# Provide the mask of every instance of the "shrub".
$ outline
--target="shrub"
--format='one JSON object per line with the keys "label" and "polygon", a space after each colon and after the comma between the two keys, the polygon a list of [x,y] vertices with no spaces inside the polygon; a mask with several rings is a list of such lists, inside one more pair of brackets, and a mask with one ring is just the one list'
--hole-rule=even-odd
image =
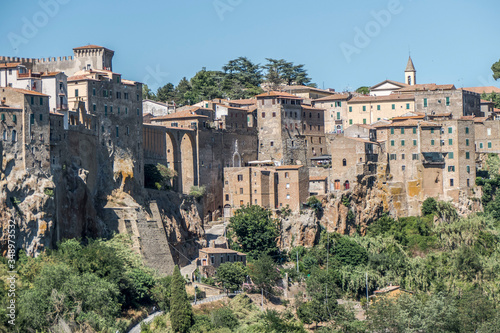
{"label": "shrub", "polygon": [[205,186],[191,186],[189,194],[195,198],[196,199],[200,199],[205,194],[206,190]]}
{"label": "shrub", "polygon": [[422,202],[421,210],[423,216],[435,213],[437,210],[437,201],[432,197],[428,197],[430,198],[425,199],[423,203]]}

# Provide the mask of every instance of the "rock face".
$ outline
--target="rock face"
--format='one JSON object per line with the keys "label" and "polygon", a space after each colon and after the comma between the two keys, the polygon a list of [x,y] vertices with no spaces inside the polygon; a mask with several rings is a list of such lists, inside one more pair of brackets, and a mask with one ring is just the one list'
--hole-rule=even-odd
{"label": "rock face", "polygon": [[292,213],[291,215],[281,219],[281,231],[278,243],[279,248],[288,250],[296,246],[312,247],[319,239],[321,229],[314,211],[310,210],[306,210],[298,213]]}

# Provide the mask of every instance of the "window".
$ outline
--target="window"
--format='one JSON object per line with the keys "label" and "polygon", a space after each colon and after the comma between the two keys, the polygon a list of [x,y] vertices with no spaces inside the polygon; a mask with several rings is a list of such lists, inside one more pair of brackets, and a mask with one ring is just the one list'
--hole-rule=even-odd
{"label": "window", "polygon": [[418,128],[414,127],[413,127],[412,131],[413,129],[413,134],[416,134],[417,129]]}
{"label": "window", "polygon": [[93,110],[95,113],[96,109],[96,104],[93,104]]}
{"label": "window", "polygon": [[405,159],[405,154],[401,154],[402,161],[403,160]]}
{"label": "window", "polygon": [[16,142],[17,140],[17,132],[16,130],[12,130],[12,142]]}
{"label": "window", "polygon": [[240,189],[239,193],[242,194],[243,194],[243,188],[240,188]]}
{"label": "window", "polygon": [[274,146],[274,142],[272,140],[270,143],[271,148],[272,147]]}
{"label": "window", "polygon": [[465,133],[468,134],[469,134],[469,128],[467,127],[465,127]]}
{"label": "window", "polygon": [[126,106],[125,111],[126,116],[128,113],[128,108]]}
{"label": "window", "polygon": [[466,139],[466,146],[469,146],[469,139]]}
{"label": "window", "polygon": [[431,146],[434,146],[435,144],[435,142],[433,138],[431,141]]}
{"label": "window", "polygon": [[423,102],[423,106],[426,107],[428,106],[427,99],[428,98],[424,98]]}
{"label": "window", "polygon": [[380,105],[377,105],[377,110],[380,110]]}
{"label": "window", "polygon": [[286,199],[290,199],[290,194],[287,194],[286,197]]}
{"label": "window", "polygon": [[434,134],[434,128],[431,128],[431,134]]}
{"label": "window", "polygon": [[349,125],[352,125],[353,124],[353,120],[351,119],[349,119]]}
{"label": "window", "polygon": [[262,112],[261,116],[263,117],[261,118],[265,118],[265,112]]}
{"label": "window", "polygon": [[491,128],[487,128],[487,135],[490,136],[491,134]]}
{"label": "window", "polygon": [[345,166],[347,165],[345,157],[342,161],[342,165]]}
{"label": "window", "polygon": [[34,125],[34,122],[35,116],[36,115],[32,114],[30,116],[30,124],[33,125]]}
{"label": "window", "polygon": [[415,138],[413,141],[413,146],[416,146],[417,145],[417,141]]}
{"label": "window", "polygon": [[450,187],[454,186],[454,179],[450,179]]}
{"label": "window", "polygon": [[401,140],[401,146],[404,146],[405,144],[405,140]]}
{"label": "window", "polygon": [[470,159],[470,153],[468,152],[465,153],[466,159]]}
{"label": "window", "polygon": [[366,118],[363,119],[363,124],[366,124]]}
{"label": "window", "polygon": [[110,109],[110,113],[113,113],[113,107],[111,104]]}
{"label": "window", "polygon": [[105,117],[107,117],[107,113],[108,109],[107,111],[107,105],[105,105],[104,108],[105,113]]}
{"label": "window", "polygon": [[396,154],[390,154],[389,158],[390,156],[390,160],[396,160]]}
{"label": "window", "polygon": [[363,106],[362,109],[364,111],[366,111],[366,106]]}
{"label": "window", "polygon": [[119,126],[116,126],[116,137],[119,137]]}
{"label": "window", "polygon": [[43,120],[43,114],[40,114],[39,118],[42,123]]}
{"label": "window", "polygon": [[448,133],[451,134],[452,132],[452,127],[448,127]]}
{"label": "window", "polygon": [[44,98],[40,97],[40,105],[43,105],[43,99]]}
{"label": "window", "polygon": [[406,109],[410,109],[410,104],[408,103],[406,103]]}
{"label": "window", "polygon": [[116,95],[117,99],[121,99],[121,92],[116,92]]}
{"label": "window", "polygon": [[30,101],[31,99],[31,105],[35,104],[34,103],[34,96],[31,96]]}
{"label": "window", "polygon": [[3,133],[3,140],[6,141],[7,139],[7,130],[4,130]]}
{"label": "window", "polygon": [[237,180],[239,181],[243,181],[243,175],[237,175]]}
{"label": "window", "polygon": [[138,107],[136,111],[137,112],[137,116],[140,116],[140,110]]}
{"label": "window", "polygon": [[129,136],[129,128],[127,125],[126,130],[126,135]]}
{"label": "window", "polygon": [[451,159],[455,158],[454,157],[454,153],[453,152],[449,152],[448,154],[448,158]]}
{"label": "window", "polygon": [[394,146],[395,141],[393,140],[391,140],[391,146]]}
{"label": "window", "polygon": [[483,142],[479,143],[479,148],[482,149],[483,147],[483,143],[481,143]]}
{"label": "window", "polygon": [[405,165],[402,165],[402,171],[405,171]]}
{"label": "window", "polygon": [[391,134],[394,134],[394,128],[391,128],[391,132],[390,130]]}
{"label": "window", "polygon": [[17,123],[17,116],[14,114],[12,117],[12,121],[15,123]]}
{"label": "window", "polygon": [[450,104],[450,98],[448,97],[446,97],[446,106],[449,106]]}
{"label": "window", "polygon": [[340,112],[337,112],[337,120],[340,120]]}
{"label": "window", "polygon": [[419,154],[418,153],[414,153],[413,155],[412,153],[412,160],[418,160],[419,158]]}
{"label": "window", "polygon": [[470,167],[468,164],[466,167],[466,172],[469,173],[470,173]]}
{"label": "window", "polygon": [[225,196],[225,200],[228,201],[229,201],[229,194],[226,194]]}
{"label": "window", "polygon": [[492,148],[492,146],[491,142],[488,142],[487,144],[488,148]]}
{"label": "window", "polygon": [[5,121],[5,114],[1,114],[1,121]]}
{"label": "window", "polygon": [[77,89],[75,89],[75,97],[78,97],[79,95],[79,90]]}
{"label": "window", "polygon": [[394,110],[395,108],[395,104],[392,104],[391,108]]}
{"label": "window", "polygon": [[349,112],[352,112],[352,106],[349,106]]}
{"label": "window", "polygon": [[286,189],[290,188],[290,184],[288,183],[287,182],[285,187],[288,188]]}
{"label": "window", "polygon": [[467,187],[470,187],[470,179],[467,179]]}
{"label": "window", "polygon": [[108,97],[108,91],[104,89],[103,92],[103,97]]}
{"label": "window", "polygon": [[454,172],[455,170],[455,166],[448,166],[448,172]]}
{"label": "window", "polygon": [[401,128],[401,134],[405,134],[405,129],[403,128]]}
{"label": "window", "polygon": [[449,145],[452,145],[453,143],[453,139],[449,139],[448,141]]}
{"label": "window", "polygon": [[136,97],[137,97],[137,101],[141,100],[140,99],[139,94],[137,94]]}

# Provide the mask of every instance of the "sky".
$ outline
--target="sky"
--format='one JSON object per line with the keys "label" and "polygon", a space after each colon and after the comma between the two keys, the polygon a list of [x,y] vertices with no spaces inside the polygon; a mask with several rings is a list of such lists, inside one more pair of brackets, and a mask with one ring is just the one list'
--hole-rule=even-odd
{"label": "sky", "polygon": [[412,58],[416,69],[417,83],[455,84],[456,88],[476,86],[500,86],[500,81],[493,81],[491,65],[500,59],[499,24],[500,0],[353,0],[349,1],[329,0],[304,1],[292,0],[185,0],[181,1],[79,0],[1,0],[2,20],[0,27],[0,55],[36,58],[67,56],[72,55],[74,47],[95,44],[114,50],[113,71],[120,73],[126,78],[148,84],[153,90],[169,82],[176,84],[184,77],[190,78],[204,67],[208,70],[218,70],[231,59],[244,56],[256,63],[264,64],[267,58],[285,59],[296,64],[304,64],[309,75],[319,88],[333,88],[338,91],[353,90],[361,86],[372,86],[386,79],[402,81],[409,54]]}

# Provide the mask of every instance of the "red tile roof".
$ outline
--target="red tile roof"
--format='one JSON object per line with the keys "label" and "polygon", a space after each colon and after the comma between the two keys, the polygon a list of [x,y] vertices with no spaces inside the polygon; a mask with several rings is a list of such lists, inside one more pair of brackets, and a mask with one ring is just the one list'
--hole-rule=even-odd
{"label": "red tile roof", "polygon": [[0,63],[0,68],[15,68],[20,65],[22,64],[20,63],[2,63],[1,65]]}
{"label": "red tile roof", "polygon": [[493,86],[483,86],[481,87],[473,87],[461,88],[464,90],[470,91],[481,94],[484,93],[488,93],[486,94],[493,92],[500,93],[500,88]]}
{"label": "red tile roof", "polygon": [[305,104],[303,104],[301,105],[302,109],[311,110],[321,111],[325,111],[325,109],[321,108],[312,107],[312,106]]}
{"label": "red tile roof", "polygon": [[398,92],[406,92],[425,91],[448,90],[454,90],[456,89],[454,85],[452,84],[439,85],[432,83],[428,84],[418,84],[412,85],[399,89]]}
{"label": "red tile roof", "polygon": [[28,95],[33,95],[47,97],[50,96],[39,92],[27,90],[25,89],[15,88],[7,87],[3,89],[10,89],[17,92]]}
{"label": "red tile roof", "polygon": [[295,95],[283,92],[275,91],[269,91],[271,92],[266,92],[255,96],[256,98],[265,97],[277,97],[291,99],[297,99],[302,100],[303,98],[298,97]]}
{"label": "red tile roof", "polygon": [[354,97],[348,102],[351,103],[363,103],[370,102],[385,101],[406,100],[411,101],[409,100],[414,100],[414,95],[412,94],[401,94],[395,93],[397,94],[392,94],[384,96],[362,96]]}
{"label": "red tile roof", "polygon": [[340,100],[346,100],[352,95],[348,94],[337,94],[329,96],[328,96],[312,100],[315,102],[329,101]]}
{"label": "red tile roof", "polygon": [[255,98],[250,98],[252,99],[242,99],[232,100],[226,101],[230,104],[238,104],[243,105],[256,104],[257,102]]}
{"label": "red tile roof", "polygon": [[199,107],[197,107],[190,109],[176,112],[171,114],[165,115],[166,116],[155,117],[151,119],[152,121],[163,120],[170,120],[188,118],[208,118],[208,116],[196,114],[195,112],[198,110],[203,109],[201,110],[206,110]]}

